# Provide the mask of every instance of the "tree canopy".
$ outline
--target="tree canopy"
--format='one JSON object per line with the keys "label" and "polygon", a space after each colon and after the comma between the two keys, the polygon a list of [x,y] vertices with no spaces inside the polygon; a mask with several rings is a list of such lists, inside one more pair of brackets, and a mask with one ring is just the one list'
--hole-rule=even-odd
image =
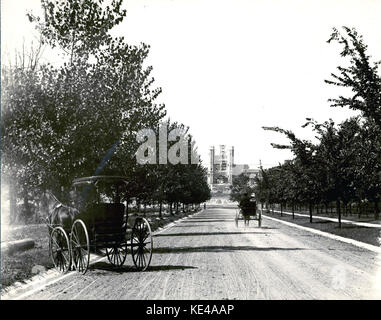
{"label": "tree canopy", "polygon": [[[174,198],[169,197],[171,187],[164,183],[159,188],[168,188],[159,196],[157,181],[176,179],[172,168],[165,170],[156,166],[139,166],[136,161],[136,151],[139,145],[137,135],[140,130],[147,128],[155,128],[163,121],[166,114],[165,105],[156,102],[161,92],[161,88],[155,88],[150,66],[144,66],[150,47],[143,43],[138,46],[129,45],[123,37],[112,37],[109,31],[126,17],[126,10],[122,9],[122,1],[85,0],[63,1],[41,0],[45,16],[37,17],[29,13],[28,17],[40,33],[42,42],[63,55],[62,65],[46,63],[31,66],[22,64],[2,67],[1,125],[2,143],[2,171],[7,182],[13,185],[17,191],[17,196],[27,202],[48,189],[65,201],[74,178],[99,174],[115,174],[128,176],[132,180],[130,194],[134,197],[151,200],[156,196],[163,200],[190,202],[204,201],[208,197],[205,186],[195,187],[190,176],[206,180],[201,163],[194,166],[180,166],[176,169],[181,177],[182,184],[175,184],[179,191]],[[205,189],[201,197],[197,188]],[[189,193],[187,199],[181,197],[183,193]],[[157,178],[163,175],[167,178]]]}
{"label": "tree canopy", "polygon": [[378,71],[379,62],[371,63],[367,50],[362,38],[355,29],[343,27],[343,33],[334,28],[328,43],[335,41],[344,46],[340,56],[349,59],[349,67],[338,66],[339,74],[331,73],[332,80],[325,80],[327,84],[350,88],[353,94],[348,97],[341,96],[329,100],[332,107],[348,107],[360,112],[359,116],[350,118],[339,124],[330,119],[323,123],[319,123],[309,117],[303,127],[311,127],[316,134],[317,143],[298,139],[292,131],[276,127],[264,127],[265,130],[270,130],[284,134],[290,141],[289,145],[271,144],[275,148],[281,149],[288,148],[293,152],[294,158],[274,168],[263,170],[257,182],[256,193],[265,203],[309,204],[312,222],[311,205],[323,204],[327,207],[329,203],[335,202],[340,224],[341,222],[341,207],[356,202],[370,202],[374,203],[375,216],[378,220],[380,210],[379,205],[381,198],[381,99],[381,81]]}

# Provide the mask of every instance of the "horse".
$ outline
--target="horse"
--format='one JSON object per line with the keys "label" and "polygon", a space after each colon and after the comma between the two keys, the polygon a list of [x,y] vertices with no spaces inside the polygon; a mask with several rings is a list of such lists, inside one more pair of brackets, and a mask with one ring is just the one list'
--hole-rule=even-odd
{"label": "horse", "polygon": [[250,216],[254,215],[255,217],[256,213],[256,208],[257,204],[255,198],[251,195],[252,196],[248,196],[248,194],[245,194],[243,198],[241,200],[239,204],[240,209],[243,217],[244,219],[244,224],[245,226],[249,226],[250,218]]}
{"label": "horse", "polygon": [[243,212],[244,224],[245,226],[249,226],[250,218],[250,214],[244,213]]}
{"label": "horse", "polygon": [[50,231],[56,226],[61,226],[65,231],[69,233],[76,216],[80,213],[78,209],[73,207],[68,206],[62,203],[49,191],[44,194],[42,203],[45,210],[45,221],[49,227]]}

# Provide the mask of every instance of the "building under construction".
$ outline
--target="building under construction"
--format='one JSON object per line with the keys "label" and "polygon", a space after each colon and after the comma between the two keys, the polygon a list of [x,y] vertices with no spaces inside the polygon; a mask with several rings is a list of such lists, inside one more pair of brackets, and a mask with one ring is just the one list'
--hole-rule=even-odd
{"label": "building under construction", "polygon": [[254,180],[260,169],[255,169],[251,168],[246,164],[234,164],[234,146],[232,146],[227,149],[225,145],[219,145],[219,151],[217,154],[214,146],[210,146],[209,161],[209,170],[208,174],[209,184],[211,188],[213,194],[217,193],[228,194],[230,193],[230,187],[232,184],[234,176],[238,176],[239,174],[243,173],[248,175],[250,179],[250,183],[254,184]]}

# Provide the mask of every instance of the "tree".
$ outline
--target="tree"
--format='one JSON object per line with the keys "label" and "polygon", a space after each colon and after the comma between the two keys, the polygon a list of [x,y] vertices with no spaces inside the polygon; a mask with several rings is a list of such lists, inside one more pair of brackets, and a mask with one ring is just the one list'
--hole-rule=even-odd
{"label": "tree", "polygon": [[69,56],[71,64],[76,59],[81,59],[86,60],[90,54],[105,46],[112,44],[113,40],[109,33],[112,28],[122,22],[127,12],[121,9],[123,0],[118,0],[108,1],[109,5],[104,5],[104,0],[80,0],[62,1],[42,0],[41,3],[45,14],[43,19],[30,13],[27,14],[30,22],[34,22],[45,42],[53,48],[60,47]]}
{"label": "tree", "polygon": [[241,175],[235,176],[234,175],[233,179],[231,187],[230,186],[231,191],[230,196],[230,200],[233,201],[239,202],[244,198],[245,194],[251,194],[254,192],[254,188],[249,185],[249,177],[243,173],[239,174]]}
{"label": "tree", "polygon": [[290,145],[271,144],[278,149],[289,148],[294,154],[294,159],[283,164],[266,170],[262,170],[257,182],[256,193],[262,200],[271,203],[291,202],[293,207],[295,203],[309,203],[310,220],[312,223],[312,204],[323,203],[327,209],[329,203],[335,202],[340,226],[341,228],[341,207],[346,212],[353,202],[373,202],[375,207],[375,218],[379,219],[381,193],[381,79],[377,72],[379,63],[370,63],[370,56],[366,54],[367,47],[355,30],[344,27],[344,35],[335,29],[328,42],[336,41],[344,46],[341,56],[349,58],[349,67],[338,67],[339,75],[332,74],[333,80],[325,80],[330,84],[351,89],[353,93],[350,97],[339,96],[339,98],[329,100],[332,107],[345,106],[361,112],[360,116],[351,118],[337,125],[331,119],[322,123],[318,123],[312,119],[307,118],[307,123],[301,127],[311,126],[317,135],[318,144],[296,138],[293,132],[276,127],[264,127],[264,129],[282,133],[286,135],[290,141]]}
{"label": "tree", "polygon": [[285,134],[292,144],[288,145],[281,145],[272,143],[272,147],[279,149],[290,149],[294,154],[300,166],[298,181],[302,192],[300,194],[304,201],[308,203],[309,209],[310,221],[312,224],[312,210],[313,204],[317,202],[319,198],[319,188],[317,175],[319,175],[319,163],[316,158],[316,146],[309,141],[298,139],[292,131],[282,129],[278,127],[263,127],[264,130],[269,130]]}
{"label": "tree", "polygon": [[[365,138],[363,146],[369,147],[365,154],[370,161],[368,165],[364,164],[364,169],[375,164],[370,174],[371,182],[369,181],[371,186],[369,195],[371,200],[375,202],[375,215],[378,220],[380,209],[378,206],[381,196],[381,169],[379,164],[381,163],[381,78],[378,73],[378,67],[381,62],[372,63],[367,52],[368,46],[363,42],[363,38],[354,28],[343,27],[343,34],[334,28],[328,43],[334,41],[344,46],[340,55],[345,58],[349,58],[349,67],[338,67],[339,75],[331,73],[333,80],[325,80],[326,83],[351,89],[353,93],[350,97],[339,96],[339,98],[329,100],[333,106],[348,107],[355,110],[359,110],[365,119],[364,128],[364,137],[372,139],[370,144]],[[359,173],[358,177],[364,179],[365,172]]]}
{"label": "tree", "polygon": [[360,147],[358,142],[359,126],[357,117],[345,121],[337,128],[332,120],[327,121],[323,124],[319,124],[311,121],[306,124],[313,124],[315,131],[319,134],[318,138],[320,142],[317,148],[317,158],[322,168],[320,172],[321,181],[320,192],[322,196],[322,200],[326,202],[332,201],[336,201],[336,205],[339,222],[339,227],[341,227],[341,202],[343,202],[345,208],[350,201],[355,197],[355,175],[356,155]]}
{"label": "tree", "polygon": [[[28,188],[28,192],[40,193],[46,190],[51,190],[63,201],[68,194],[67,190],[75,177],[104,173],[128,172],[137,162],[133,162],[136,144],[136,132],[145,127],[155,125],[165,114],[164,105],[157,105],[154,101],[161,92],[161,88],[151,89],[154,80],[150,77],[151,67],[145,68],[143,64],[149,52],[149,47],[143,43],[140,47],[130,46],[121,38],[111,38],[108,32],[113,26],[119,23],[126,13],[120,9],[121,1],[112,1],[110,6],[103,7],[102,1],[84,1],[65,2],[42,1],[45,12],[45,22],[30,15],[30,20],[36,22],[45,43],[67,52],[70,62],[57,67],[47,64],[26,70],[16,66],[2,72],[2,115],[1,119],[2,137],[2,171],[11,173],[12,178]],[[92,55],[93,59],[88,59]]]}
{"label": "tree", "polygon": [[260,166],[260,170],[259,174],[255,178],[255,185],[254,190],[256,197],[256,198],[262,205],[265,204],[267,208],[270,200],[270,193],[271,183],[269,175],[267,170],[264,170],[262,166]]}
{"label": "tree", "polygon": [[364,117],[375,122],[379,126],[381,126],[381,79],[378,73],[378,66],[381,62],[371,63],[369,54],[367,56],[367,45],[364,44],[362,36],[358,34],[356,30],[343,26],[344,36],[335,27],[328,43],[335,41],[343,45],[343,49],[340,53],[342,57],[349,57],[350,67],[338,67],[339,75],[331,74],[333,80],[325,80],[326,83],[342,87],[350,88],[354,94],[350,97],[341,96],[336,99],[329,99],[333,107],[339,106],[342,107],[346,106],[352,109],[361,111]]}

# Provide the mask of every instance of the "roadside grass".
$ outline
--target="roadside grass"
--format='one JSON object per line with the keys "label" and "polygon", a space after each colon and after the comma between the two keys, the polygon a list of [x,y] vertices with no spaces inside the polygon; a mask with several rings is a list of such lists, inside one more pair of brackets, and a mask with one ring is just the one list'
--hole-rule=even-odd
{"label": "roadside grass", "polygon": [[377,228],[358,226],[342,222],[342,226],[343,227],[339,228],[338,222],[335,222],[326,220],[314,219],[312,223],[309,222],[309,217],[295,216],[294,220],[291,215],[287,215],[283,214],[283,216],[278,212],[271,212],[264,212],[264,216],[265,215],[289,222],[297,224],[303,226],[308,227],[333,234],[377,246],[381,246],[381,229]]}
{"label": "roadside grass", "polygon": [[[381,224],[381,220],[377,220],[374,218],[374,214],[373,212],[369,212],[367,213],[363,213],[360,217],[357,213],[347,214],[342,213],[342,218],[343,220],[347,220],[355,222],[364,222],[376,224]],[[322,212],[316,213],[314,210],[313,215],[316,216],[324,218],[332,218],[337,220],[338,219],[338,215],[335,211],[326,213],[327,212]],[[309,211],[301,210],[303,211],[297,210],[295,210],[295,213],[308,215],[309,217]],[[291,209],[287,209],[283,211],[285,211],[291,213]],[[277,207],[276,210],[280,211],[280,207]]]}
{"label": "roadside grass", "polygon": [[[17,282],[23,283],[26,280],[34,276],[39,270],[44,269],[46,270],[55,267],[49,255],[48,248],[48,243],[49,239],[48,234],[48,227],[44,224],[39,224],[35,225],[16,226],[7,232],[5,236],[2,235],[2,241],[8,241],[19,240],[27,238],[32,238],[35,242],[35,247],[25,251],[6,254],[8,253],[1,253],[1,287],[5,288]],[[146,217],[150,224],[152,232],[174,221],[194,213],[196,212],[180,212],[173,216],[163,212],[162,218],[159,217],[158,213],[147,212]],[[129,215],[129,225],[131,226],[130,216],[134,220],[134,214]]]}
{"label": "roadside grass", "polygon": [[24,251],[12,253],[1,253],[1,282],[2,288],[6,287],[17,281],[23,282],[23,280],[30,278],[36,274],[32,268],[36,266],[42,266],[46,269],[50,269],[54,266],[49,256],[48,249],[48,230],[46,225],[41,224],[39,225],[34,225],[18,226],[13,228],[8,232],[6,237],[1,239],[4,241],[8,241],[19,240],[27,238],[32,238],[35,242],[35,247],[31,249]]}
{"label": "roadside grass", "polygon": [[46,269],[49,269],[53,267],[53,264],[49,256],[48,251],[41,248],[34,248],[24,252],[16,253],[12,255],[8,255],[6,254],[1,256],[1,282],[2,288],[9,286],[18,281],[21,282],[34,276],[38,272],[34,272],[33,267],[38,266],[42,266]]}

